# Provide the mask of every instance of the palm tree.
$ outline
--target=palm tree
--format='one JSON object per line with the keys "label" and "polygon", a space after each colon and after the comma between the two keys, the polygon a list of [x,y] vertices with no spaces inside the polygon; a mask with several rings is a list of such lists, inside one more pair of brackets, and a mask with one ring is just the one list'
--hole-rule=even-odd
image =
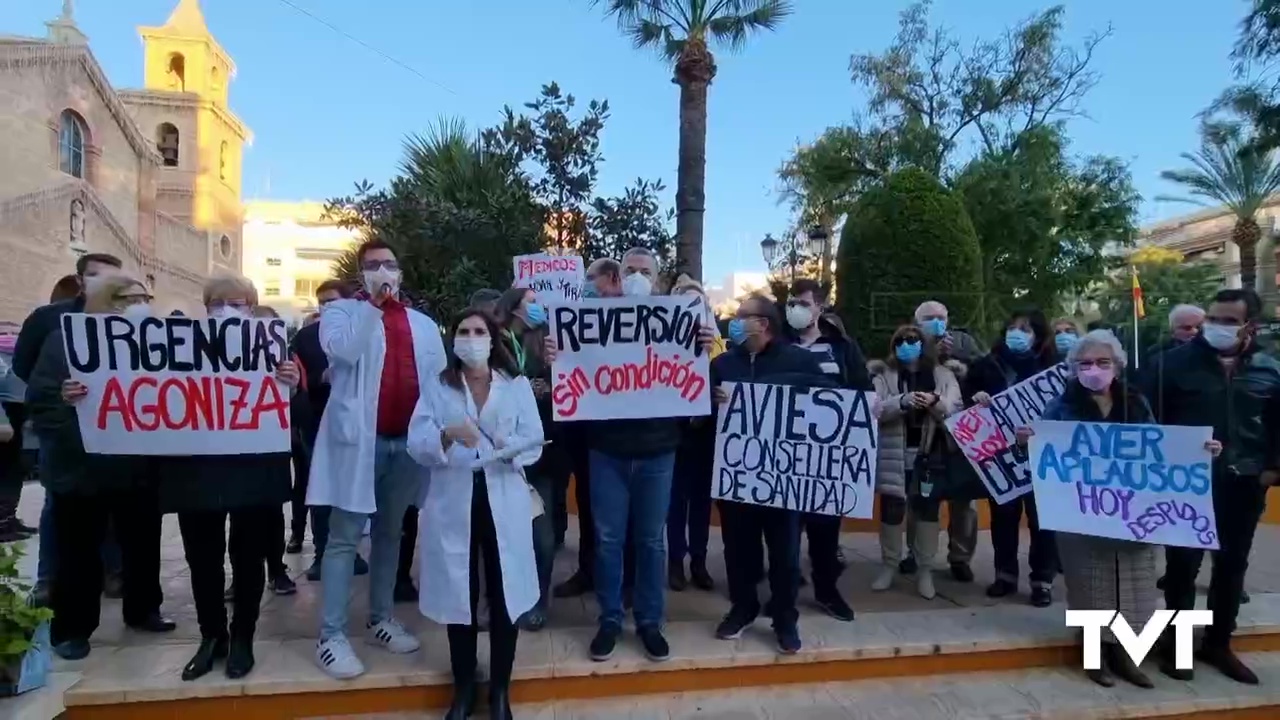
{"label": "palm tree", "polygon": [[1242,287],[1255,288],[1257,276],[1257,249],[1262,233],[1255,217],[1266,200],[1280,189],[1280,168],[1272,153],[1260,151],[1238,132],[1223,132],[1220,127],[1218,131],[1206,130],[1201,148],[1194,154],[1184,153],[1180,156],[1193,167],[1177,170],[1168,170],[1161,173],[1162,178],[1186,187],[1190,197],[1175,197],[1161,196],[1156,199],[1187,202],[1203,206],[1225,206],[1236,218],[1231,238],[1239,250]]}
{"label": "palm tree", "polygon": [[677,273],[684,273],[702,280],[702,258],[706,152],[707,94],[717,68],[709,45],[716,43],[734,51],[742,49],[753,34],[766,30],[774,30],[793,10],[790,0],[592,0],[592,5],[605,5],[605,15],[615,17],[621,30],[633,39],[636,48],[655,48],[674,68],[673,82],[681,88],[678,179],[677,184]]}

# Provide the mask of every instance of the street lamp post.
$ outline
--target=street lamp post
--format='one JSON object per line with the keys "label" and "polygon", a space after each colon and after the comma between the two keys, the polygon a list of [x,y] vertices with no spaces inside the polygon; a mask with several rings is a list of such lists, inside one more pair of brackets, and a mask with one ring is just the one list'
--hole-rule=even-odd
{"label": "street lamp post", "polygon": [[[821,227],[815,227],[802,237],[799,233],[790,233],[783,242],[776,239],[768,233],[761,242],[762,254],[767,266],[772,268],[777,264],[789,267],[791,283],[797,279],[799,265],[805,257],[817,255],[825,258],[829,251],[826,241],[829,236]],[[823,273],[825,278],[825,267]]]}

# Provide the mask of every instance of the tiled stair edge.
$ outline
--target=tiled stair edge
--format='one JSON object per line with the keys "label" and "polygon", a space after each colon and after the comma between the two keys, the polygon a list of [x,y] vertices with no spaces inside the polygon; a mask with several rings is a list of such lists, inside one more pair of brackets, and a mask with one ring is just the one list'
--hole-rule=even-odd
{"label": "tiled stair edge", "polygon": [[[841,623],[825,617],[805,617],[801,625],[805,649],[795,656],[780,656],[772,646],[767,626],[758,625],[751,633],[734,642],[716,641],[707,622],[671,623],[668,628],[675,652],[667,663],[650,663],[637,653],[634,637],[626,634],[613,660],[595,664],[585,656],[593,628],[544,630],[550,648],[545,658],[518,656],[514,679],[530,685],[539,680],[581,681],[604,676],[645,675],[691,670],[730,672],[736,669],[753,678],[766,667],[859,661],[891,661],[915,658],[922,673],[984,669],[1064,663],[1063,649],[1076,646],[1076,633],[1061,625],[1062,605],[1045,610],[1012,605],[922,612],[866,613],[853,623]],[[206,698],[449,686],[448,664],[429,668],[413,656],[403,656],[385,665],[373,664],[367,674],[353,681],[332,680],[310,664],[311,641],[298,640],[282,643],[294,675],[286,677],[263,671],[270,659],[259,653],[259,669],[243,681],[230,681],[219,675],[184,684],[167,675],[111,681],[90,674],[65,694],[67,706]],[[1260,594],[1241,612],[1239,636],[1257,641],[1280,635],[1280,594]],[[960,657],[981,654],[1000,659],[986,668],[979,659]],[[181,656],[188,648],[170,645],[166,651]],[[878,673],[867,667],[865,674],[912,674],[901,672]],[[676,681],[651,677],[658,685]],[[124,652],[145,652],[148,648],[131,648]],[[485,642],[480,642],[482,655],[488,650]],[[482,656],[480,666],[484,670],[488,661]]]}

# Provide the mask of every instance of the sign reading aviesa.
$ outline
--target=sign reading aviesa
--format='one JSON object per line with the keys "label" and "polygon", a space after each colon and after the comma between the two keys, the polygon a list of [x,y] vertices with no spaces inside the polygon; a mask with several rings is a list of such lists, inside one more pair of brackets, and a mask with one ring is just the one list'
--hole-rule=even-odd
{"label": "sign reading aviesa", "polygon": [[553,366],[554,385],[552,393],[555,420],[564,421],[702,416],[710,414],[709,358],[697,342],[706,314],[703,300],[698,296],[651,296],[635,298],[588,299],[574,305],[553,306],[548,327],[558,349]]}
{"label": "sign reading aviesa", "polygon": [[88,387],[88,394],[77,406],[77,415],[86,452],[110,455],[213,455],[286,452],[290,449],[289,390],[274,379],[275,368],[287,355],[285,323],[278,319],[156,317],[132,318],[115,315],[68,314],[62,317],[63,338],[71,377]]}

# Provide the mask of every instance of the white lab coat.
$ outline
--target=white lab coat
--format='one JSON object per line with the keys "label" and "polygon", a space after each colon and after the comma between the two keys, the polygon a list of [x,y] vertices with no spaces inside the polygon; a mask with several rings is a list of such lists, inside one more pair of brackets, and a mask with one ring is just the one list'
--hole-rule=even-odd
{"label": "white lab coat", "polygon": [[442,448],[442,428],[477,417],[481,431],[503,448],[526,448],[511,460],[485,463],[483,471],[496,532],[506,609],[513,622],[534,606],[540,596],[532,538],[533,507],[529,487],[520,469],[536,462],[541,455],[544,434],[533,391],[526,377],[511,379],[494,372],[488,399],[478,415],[470,391],[456,389],[438,381],[424,387],[409,429],[408,452],[415,460],[432,468],[430,482],[419,514],[420,584],[419,612],[440,624],[472,624],[470,603],[471,510],[473,493],[473,465],[477,458],[492,457],[495,447],[482,437],[479,447],[469,449],[455,442],[445,453]]}
{"label": "white lab coat", "polygon": [[[307,505],[336,507],[354,513],[373,514],[377,511],[374,487],[375,445],[379,393],[386,349],[386,338],[381,311],[369,302],[351,299],[334,301],[325,305],[321,315],[319,334],[320,343],[329,360],[331,395],[321,420],[312,458],[307,495]],[[408,313],[419,386],[425,387],[439,376],[447,361],[440,331],[436,323],[423,313],[410,309]]]}

